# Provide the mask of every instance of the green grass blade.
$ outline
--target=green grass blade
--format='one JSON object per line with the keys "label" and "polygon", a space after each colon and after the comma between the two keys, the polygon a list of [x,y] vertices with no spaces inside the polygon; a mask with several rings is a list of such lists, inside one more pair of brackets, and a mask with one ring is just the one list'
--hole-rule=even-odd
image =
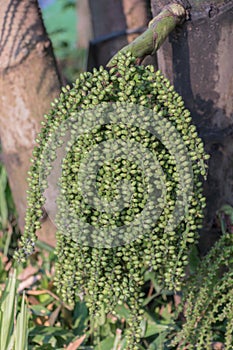
{"label": "green grass blade", "polygon": [[14,350],[27,350],[28,336],[28,312],[27,307],[25,301],[25,294],[23,294],[20,313],[18,315],[16,323],[15,336],[15,343]]}
{"label": "green grass blade", "polygon": [[1,316],[0,321],[1,319],[0,328],[0,349],[4,350],[8,348],[11,338],[13,332],[14,320],[15,309],[16,297],[16,271],[15,269],[13,275],[9,277],[4,291],[1,299],[1,303],[0,307],[1,311]]}
{"label": "green grass blade", "polygon": [[7,174],[5,168],[2,167],[0,170],[0,208],[1,224],[4,230],[7,226],[8,216],[8,209],[5,191],[7,183]]}
{"label": "green grass blade", "polygon": [[14,346],[14,334],[11,335],[11,336],[6,350],[12,350]]}

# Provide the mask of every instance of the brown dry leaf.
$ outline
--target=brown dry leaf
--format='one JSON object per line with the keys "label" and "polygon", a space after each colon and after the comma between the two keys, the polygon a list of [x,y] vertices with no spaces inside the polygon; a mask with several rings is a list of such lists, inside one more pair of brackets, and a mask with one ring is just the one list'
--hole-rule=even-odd
{"label": "brown dry leaf", "polygon": [[46,306],[46,308],[50,311],[52,311],[54,307],[54,302],[51,303]]}
{"label": "brown dry leaf", "polygon": [[24,281],[25,280],[31,276],[37,273],[38,272],[38,268],[32,266],[28,266],[19,274],[18,278],[20,281]]}
{"label": "brown dry leaf", "polygon": [[44,326],[49,327],[50,325],[48,317],[46,317],[48,316],[44,317],[44,321],[43,324]]}
{"label": "brown dry leaf", "polygon": [[43,325],[43,323],[41,317],[36,317],[34,321],[36,325],[41,325],[39,326]]}
{"label": "brown dry leaf", "polygon": [[67,309],[71,311],[74,309],[65,303],[63,302],[62,302],[60,298],[55,294],[49,290],[45,289],[41,290],[33,290],[27,291],[27,295],[35,295],[48,294],[54,298],[54,299],[58,301]]}
{"label": "brown dry leaf", "polygon": [[40,304],[39,300],[37,299],[33,296],[27,296],[28,303],[31,305],[36,305]]}
{"label": "brown dry leaf", "polygon": [[152,296],[154,288],[152,281],[150,284],[150,288],[147,296],[148,298]]}
{"label": "brown dry leaf", "polygon": [[18,289],[18,293],[19,293],[26,289],[30,287],[38,281],[41,280],[41,275],[37,274],[39,275],[34,275],[28,278],[20,283]]}
{"label": "brown dry leaf", "polygon": [[5,271],[9,272],[12,266],[12,260],[11,260],[7,262],[5,266]]}
{"label": "brown dry leaf", "polygon": [[61,306],[58,306],[51,314],[49,317],[48,321],[50,326],[53,326],[55,323],[57,319],[61,309]]}
{"label": "brown dry leaf", "polygon": [[162,305],[159,311],[159,315],[162,316],[162,315],[166,308],[169,314],[170,313],[171,315],[172,311],[172,302],[168,302],[170,303],[166,304],[166,306]]}
{"label": "brown dry leaf", "polygon": [[223,350],[224,348],[224,344],[221,342],[216,342],[212,343],[212,349],[215,350]]}
{"label": "brown dry leaf", "polygon": [[107,315],[108,320],[109,318],[114,324],[117,320],[117,317],[113,315],[110,313],[108,314]]}
{"label": "brown dry leaf", "polygon": [[[122,334],[122,330],[117,328],[116,333],[116,337],[118,343],[121,339]],[[121,350],[121,344],[118,344],[117,350]]]}
{"label": "brown dry leaf", "polygon": [[181,304],[182,300],[180,295],[178,294],[174,294],[174,301],[176,309],[180,304]]}
{"label": "brown dry leaf", "polygon": [[[50,294],[50,295],[54,293],[52,293],[48,290],[44,289],[41,290],[33,290],[27,291],[27,294],[30,295],[36,295],[34,296],[45,294]],[[58,298],[55,294],[53,295],[57,298]]]}
{"label": "brown dry leaf", "polygon": [[2,261],[5,265],[8,261],[8,258],[6,256],[2,255],[1,257],[2,259]]}
{"label": "brown dry leaf", "polygon": [[78,349],[81,344],[82,344],[86,337],[86,335],[83,335],[83,336],[77,339],[73,342],[68,345],[67,350],[74,350]]}

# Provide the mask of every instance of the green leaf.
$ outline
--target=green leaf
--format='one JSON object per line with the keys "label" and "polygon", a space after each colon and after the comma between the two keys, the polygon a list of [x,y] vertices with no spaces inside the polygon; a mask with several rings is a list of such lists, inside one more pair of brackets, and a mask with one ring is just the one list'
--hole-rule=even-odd
{"label": "green leaf", "polygon": [[7,184],[7,174],[5,169],[2,165],[1,167],[0,174],[0,180],[1,188],[4,192],[5,191]]}
{"label": "green leaf", "polygon": [[[55,348],[50,344],[45,344],[41,345],[34,345],[32,349],[35,350],[60,350],[56,348]],[[64,350],[64,348],[61,349]]]}
{"label": "green leaf", "polygon": [[104,325],[106,321],[106,317],[104,307],[105,306],[101,305],[100,316],[98,318],[98,324],[99,326],[103,326]]}
{"label": "green leaf", "polygon": [[74,325],[73,327],[75,335],[82,335],[84,330],[86,327],[88,320],[89,316],[88,315],[88,310],[85,303],[83,302],[77,302],[75,306],[74,313],[73,318],[74,316],[74,322],[73,320]]}
{"label": "green leaf", "polygon": [[126,349],[127,343],[127,341],[125,337],[123,340],[122,338],[122,341],[120,343],[120,348],[121,350]]}
{"label": "green leaf", "polygon": [[53,247],[46,243],[42,241],[38,240],[37,239],[36,245],[37,247],[43,250],[45,250],[50,253],[53,253],[54,251],[54,247]]}
{"label": "green leaf", "polygon": [[163,333],[161,332],[167,331],[170,327],[171,326],[167,325],[157,322],[148,321],[145,334],[144,336],[145,338],[148,337],[158,334]]}
{"label": "green leaf", "polygon": [[72,332],[67,330],[60,327],[53,327],[37,326],[30,329],[29,333],[30,343],[34,342],[41,345],[47,343],[45,344],[50,344],[57,347],[54,348],[57,350],[58,348],[68,344],[75,338],[75,334]]}
{"label": "green leaf", "polygon": [[61,336],[68,339],[69,338],[73,339],[73,333],[64,329],[60,327],[53,327],[41,326],[37,326],[30,329],[29,334],[30,337],[33,337],[39,334],[43,335],[44,336],[50,336],[52,335],[57,336]]}
{"label": "green leaf", "polygon": [[49,345],[50,347],[52,346],[53,348],[57,348],[57,338],[51,335],[52,336],[46,336],[39,334],[38,334],[31,340],[35,343],[41,346],[43,346],[45,344]]}
{"label": "green leaf", "polygon": [[8,218],[8,208],[7,203],[5,189],[6,191],[7,181],[7,174],[5,168],[2,167],[1,169],[0,178],[0,207],[1,223],[4,230],[7,226]]}
{"label": "green leaf", "polygon": [[31,310],[33,314],[35,314],[37,316],[49,316],[51,313],[48,309],[40,304],[36,305],[34,305],[30,307]]}
{"label": "green leaf", "polygon": [[13,331],[14,320],[15,310],[15,306],[17,298],[16,295],[16,270],[14,270],[13,275],[8,278],[6,286],[1,299],[0,312],[0,349],[7,349],[11,340],[12,335]]}
{"label": "green leaf", "polygon": [[117,316],[121,316],[120,317],[125,319],[128,320],[130,316],[130,311],[126,306],[122,305],[117,305],[116,307],[116,311],[115,309]]}
{"label": "green leaf", "polygon": [[190,252],[189,257],[189,269],[191,274],[195,274],[200,264],[200,260],[198,250],[196,246],[193,246]]}
{"label": "green leaf", "polygon": [[10,341],[9,342],[6,350],[12,350],[14,346],[14,334],[12,334],[10,338]]}
{"label": "green leaf", "polygon": [[146,319],[143,319],[140,324],[141,329],[142,333],[141,337],[144,337],[145,335],[147,323]]}
{"label": "green leaf", "polygon": [[114,345],[115,338],[113,337],[109,337],[105,339],[98,344],[100,345],[98,345],[93,349],[98,350],[111,350]]}
{"label": "green leaf", "polygon": [[28,312],[27,307],[25,301],[25,294],[23,294],[20,313],[18,315],[17,319],[15,333],[14,331],[15,337],[15,345],[14,350],[27,350],[28,346],[27,347],[28,341]]}
{"label": "green leaf", "polygon": [[167,332],[164,332],[160,334],[150,345],[148,349],[149,350],[166,350],[168,349],[165,343],[167,340]]}

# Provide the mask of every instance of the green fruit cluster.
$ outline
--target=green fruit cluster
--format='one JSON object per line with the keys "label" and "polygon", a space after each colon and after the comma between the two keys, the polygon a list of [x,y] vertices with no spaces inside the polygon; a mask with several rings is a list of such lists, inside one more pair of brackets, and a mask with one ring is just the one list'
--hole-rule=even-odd
{"label": "green fruit cluster", "polygon": [[212,349],[212,343],[220,341],[224,344],[224,349],[231,350],[233,342],[233,293],[232,289],[233,279],[233,268],[232,264],[233,246],[233,236],[229,233],[225,233],[218,241],[202,261],[195,274],[188,281],[186,290],[184,292],[183,298],[186,322],[183,326],[182,330],[178,333],[173,341],[173,346],[179,345],[179,349],[194,349],[198,350],[207,349]]}
{"label": "green fruit cluster", "polygon": [[[188,253],[190,246],[196,242],[198,237],[198,230],[201,226],[205,204],[200,178],[206,174],[206,156],[202,141],[198,136],[196,128],[191,122],[190,112],[185,108],[183,100],[160,71],[155,72],[153,66],[136,66],[136,60],[129,54],[119,54],[116,59],[112,68],[107,70],[102,67],[82,74],[72,86],[63,88],[59,98],[52,103],[52,109],[42,124],[42,129],[36,140],[37,144],[34,150],[29,176],[28,205],[25,228],[16,257],[21,260],[32,253],[36,239],[36,231],[40,226],[41,209],[45,202],[43,194],[48,185],[47,180],[57,156],[57,149],[64,144],[63,136],[67,133],[67,124],[71,130],[71,139],[61,165],[62,171],[59,183],[61,191],[57,200],[58,210],[56,221],[58,227],[56,252],[57,256],[55,284],[64,299],[70,303],[81,296],[85,299],[93,318],[97,318],[103,307],[106,313],[113,311],[117,303],[127,303],[132,314],[128,330],[128,350],[137,349],[140,338],[140,323],[143,316],[141,288],[144,282],[143,275],[146,270],[156,270],[158,282],[166,288],[179,290],[185,275],[185,268],[188,262]],[[95,179],[98,196],[111,203],[118,195],[122,198],[128,194],[123,191],[120,196],[116,184],[125,180],[131,183],[132,194],[122,210],[111,212],[104,212],[86,202],[77,182],[77,176],[83,157],[100,144],[108,144],[110,140],[121,141],[128,140],[139,143],[156,157],[158,164],[151,164],[149,158],[145,160],[146,176],[140,164],[121,155],[113,161],[104,159]],[[119,106],[137,106],[143,115],[143,107],[152,111],[159,137],[149,132],[146,128],[114,122],[114,115],[111,123],[98,125],[90,131],[84,132],[75,142],[75,134],[82,123],[79,112],[84,111],[87,125],[89,111],[92,115],[100,104],[104,106],[113,103]],[[140,215],[150,199],[148,188],[150,180],[164,193],[164,200],[159,204],[161,212],[158,218],[149,215],[134,239],[130,239],[131,230],[127,234],[127,229]],[[77,219],[82,220],[97,229],[104,228],[109,237],[98,237],[95,230],[91,233],[89,243],[81,239],[77,240],[77,235],[87,237],[81,232],[77,232]],[[182,207],[184,202],[183,217],[177,225],[172,225],[176,220],[176,208]],[[122,227],[127,228],[121,234],[121,241],[111,233]],[[121,109],[123,115],[127,116],[132,109]],[[92,243],[99,239],[100,244],[105,240],[105,246]],[[121,244],[125,233],[128,239]],[[152,206],[148,205],[148,209],[153,213]],[[164,186],[159,185],[162,177]],[[91,163],[89,173],[93,173]],[[116,239],[116,244],[112,244],[112,239]],[[68,119],[72,123],[65,124]]]}

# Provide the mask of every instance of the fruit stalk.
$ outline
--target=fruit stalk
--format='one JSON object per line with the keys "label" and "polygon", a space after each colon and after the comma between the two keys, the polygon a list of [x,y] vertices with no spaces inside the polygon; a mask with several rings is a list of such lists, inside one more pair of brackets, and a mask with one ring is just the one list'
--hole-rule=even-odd
{"label": "fruit stalk", "polygon": [[115,59],[119,52],[124,53],[130,52],[134,57],[138,59],[139,65],[143,59],[148,55],[153,55],[160,47],[169,34],[173,31],[176,26],[184,21],[186,17],[186,10],[182,5],[175,3],[168,5],[164,7],[160,13],[149,22],[148,29],[142,34],[129,44],[124,47],[108,62],[107,67],[114,66]]}

